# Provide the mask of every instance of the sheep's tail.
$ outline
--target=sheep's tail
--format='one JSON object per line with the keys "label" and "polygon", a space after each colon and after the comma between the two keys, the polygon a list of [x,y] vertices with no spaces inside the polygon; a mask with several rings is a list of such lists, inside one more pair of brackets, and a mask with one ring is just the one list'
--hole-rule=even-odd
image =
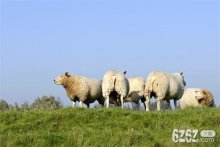
{"label": "sheep's tail", "polygon": [[112,79],[112,81],[115,88],[116,80],[116,76],[113,76]]}
{"label": "sheep's tail", "polygon": [[151,89],[150,89],[153,93],[154,89],[154,84],[156,80],[154,76],[151,80]]}
{"label": "sheep's tail", "polygon": [[144,85],[148,88],[145,88],[145,92],[144,97],[146,97],[150,98],[151,96],[152,91],[153,93],[154,88],[153,88],[155,81],[156,81],[154,77],[153,78],[147,79],[146,85]]}

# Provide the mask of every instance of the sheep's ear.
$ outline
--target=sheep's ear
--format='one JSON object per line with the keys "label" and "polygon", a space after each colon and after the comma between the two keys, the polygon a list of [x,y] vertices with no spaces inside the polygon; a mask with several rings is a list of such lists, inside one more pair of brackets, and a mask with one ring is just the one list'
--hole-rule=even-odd
{"label": "sheep's ear", "polygon": [[126,71],[125,70],[123,74],[126,74],[128,72]]}
{"label": "sheep's ear", "polygon": [[183,72],[180,72],[180,75],[183,75]]}
{"label": "sheep's ear", "polygon": [[70,77],[70,74],[67,72],[65,72],[65,76]]}
{"label": "sheep's ear", "polygon": [[202,92],[205,96],[207,94],[205,90],[202,90]]}

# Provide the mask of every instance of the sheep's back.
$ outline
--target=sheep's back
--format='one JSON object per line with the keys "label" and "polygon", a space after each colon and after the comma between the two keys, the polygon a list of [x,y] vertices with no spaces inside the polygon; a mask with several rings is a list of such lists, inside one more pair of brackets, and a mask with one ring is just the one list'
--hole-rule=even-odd
{"label": "sheep's back", "polygon": [[115,75],[111,72],[107,72],[104,76],[102,82],[102,89],[103,95],[109,95],[109,92],[114,90],[114,82],[112,77]]}
{"label": "sheep's back", "polygon": [[152,74],[151,72],[147,78],[146,83],[145,87],[146,85],[146,89],[147,89],[152,92],[152,91],[158,94],[159,93],[166,93],[169,88],[169,75],[167,73],[163,72],[152,72]]}
{"label": "sheep's back", "polygon": [[177,100],[181,98],[184,92],[184,85],[180,82],[182,81],[179,81],[174,75],[170,75],[168,76],[169,78],[169,93],[168,93],[170,98],[177,99]]}
{"label": "sheep's back", "polygon": [[136,92],[139,96],[143,96],[144,95],[145,81],[143,78],[135,77],[137,78],[130,78],[128,79],[129,83],[129,96],[132,92]]}
{"label": "sheep's back", "polygon": [[116,74],[115,88],[114,86],[115,90],[115,91],[124,96],[127,96],[129,91],[129,84],[128,80],[124,75],[118,74],[117,76]]}
{"label": "sheep's back", "polygon": [[86,81],[87,85],[84,87],[86,88],[90,89],[89,90],[88,98],[95,99],[101,96],[102,94],[101,84],[100,84],[98,80],[91,78],[82,77],[83,80]]}
{"label": "sheep's back", "polygon": [[110,92],[115,91],[119,93],[117,94],[122,94],[123,96],[127,96],[127,95],[129,91],[129,84],[127,79],[122,72],[114,71],[109,71],[104,75],[103,79],[102,86],[103,95],[107,96],[108,94],[109,96]]}
{"label": "sheep's back", "polygon": [[199,104],[195,97],[196,96],[196,92],[194,91],[199,91],[202,89],[194,88],[187,88],[189,89],[185,89],[184,93],[180,100],[180,108],[183,109],[187,107],[194,106],[199,106]]}

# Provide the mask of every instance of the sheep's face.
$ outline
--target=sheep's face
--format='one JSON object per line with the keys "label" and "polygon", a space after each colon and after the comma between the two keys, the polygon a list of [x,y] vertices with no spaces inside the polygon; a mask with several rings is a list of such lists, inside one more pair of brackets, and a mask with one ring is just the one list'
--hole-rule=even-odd
{"label": "sheep's face", "polygon": [[69,79],[70,76],[68,72],[64,73],[66,74],[60,75],[54,80],[54,81],[55,84],[60,85],[64,85],[64,84],[68,77]]}
{"label": "sheep's face", "polygon": [[195,97],[198,102],[200,102],[204,99],[206,94],[203,90],[198,90],[200,91],[195,91]]}

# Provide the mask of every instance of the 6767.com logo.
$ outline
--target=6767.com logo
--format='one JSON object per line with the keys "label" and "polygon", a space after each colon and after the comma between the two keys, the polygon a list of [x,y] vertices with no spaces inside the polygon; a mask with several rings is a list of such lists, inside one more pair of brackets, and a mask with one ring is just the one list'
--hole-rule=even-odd
{"label": "6767.com logo", "polygon": [[188,143],[205,142],[214,142],[214,138],[216,134],[217,133],[213,130],[204,130],[200,131],[200,132],[199,134],[199,130],[195,129],[194,130],[188,129],[185,130],[181,129],[174,129],[172,133],[172,139],[174,143],[184,143],[184,142]]}

